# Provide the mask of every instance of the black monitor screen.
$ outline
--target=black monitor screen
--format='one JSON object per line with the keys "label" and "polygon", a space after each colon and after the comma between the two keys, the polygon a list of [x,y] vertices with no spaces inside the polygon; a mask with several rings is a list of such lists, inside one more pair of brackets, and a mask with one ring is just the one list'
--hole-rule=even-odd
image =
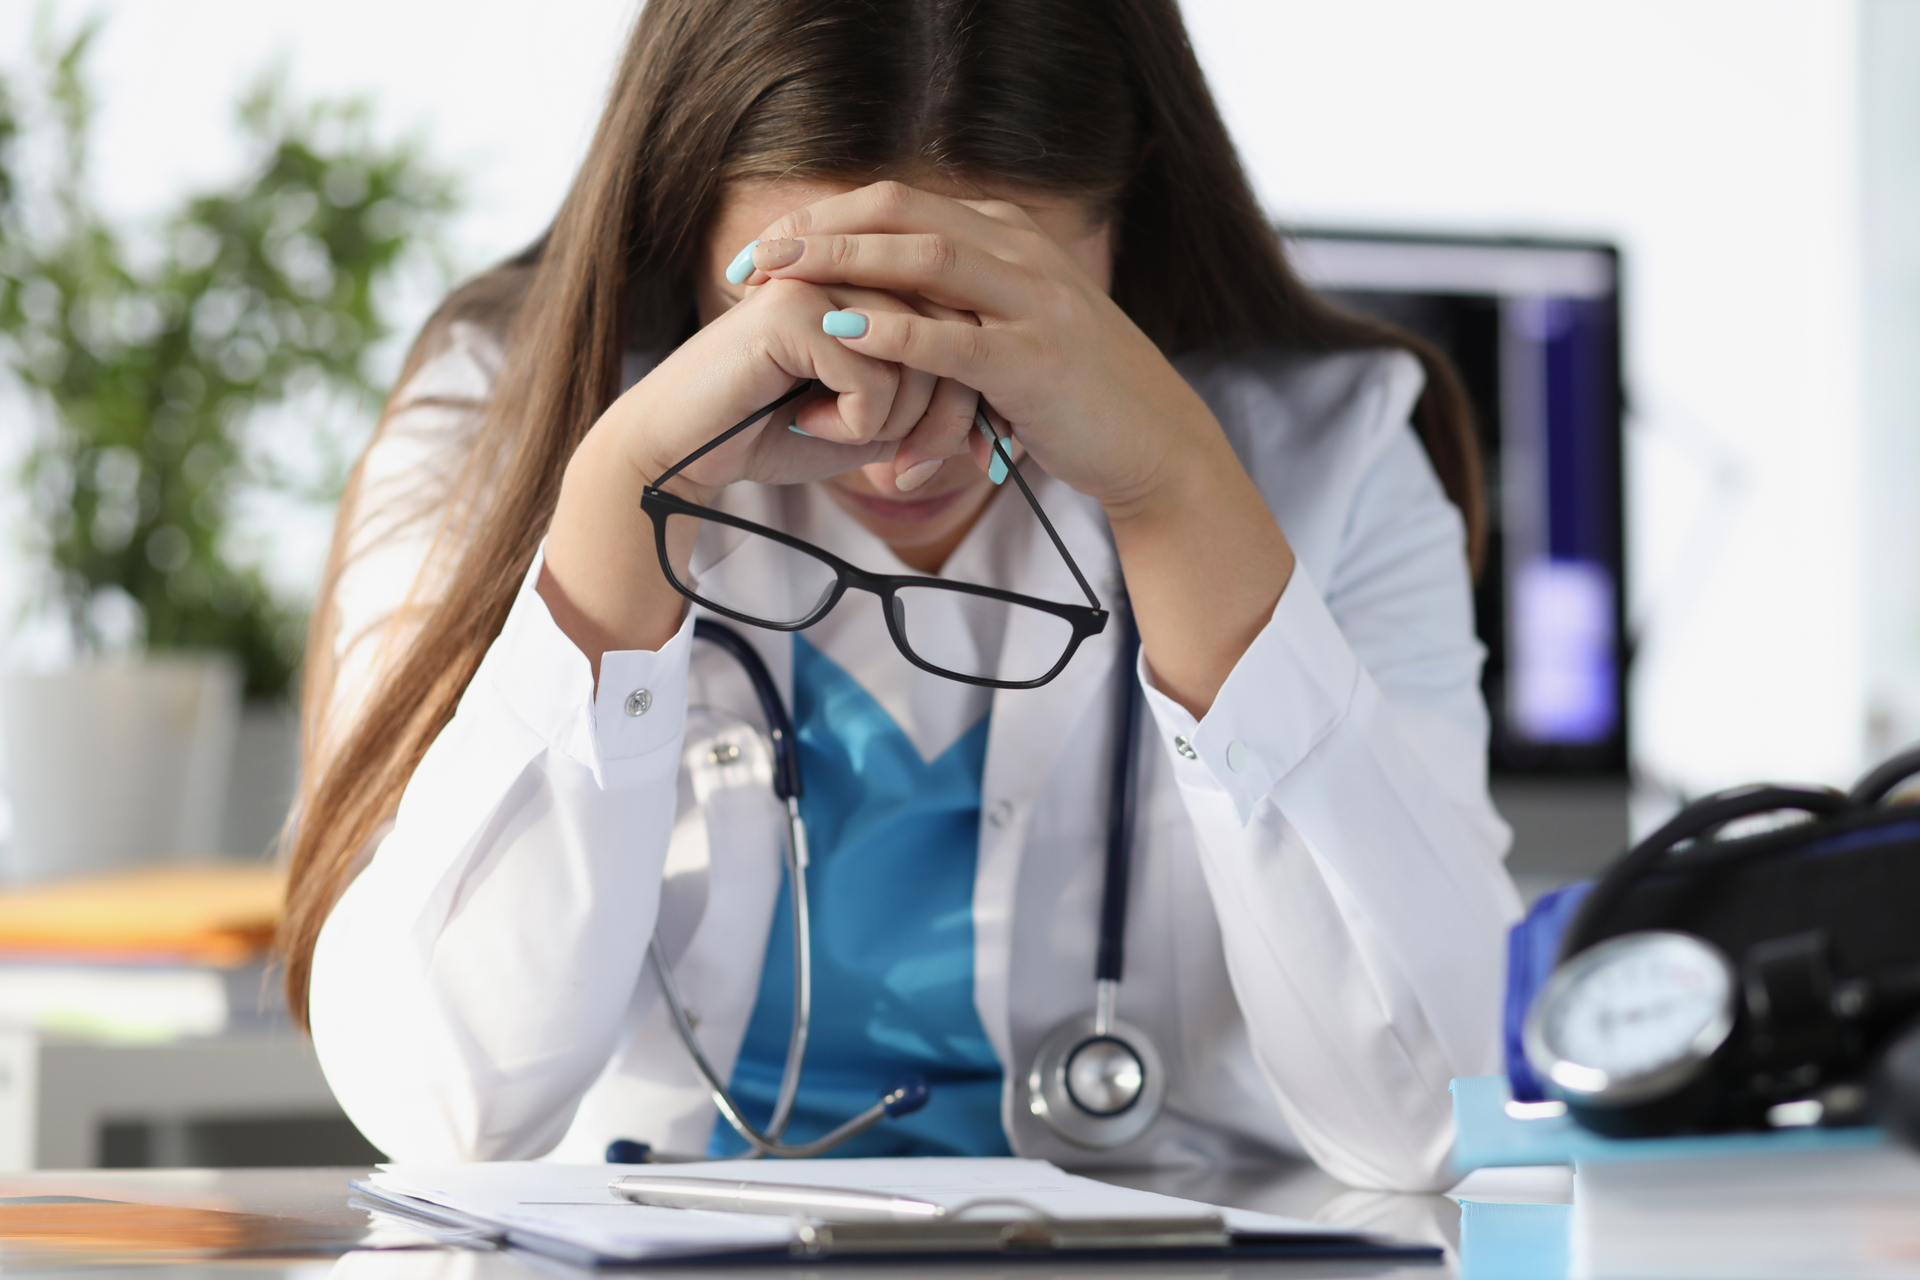
{"label": "black monitor screen", "polygon": [[1475,411],[1485,466],[1489,538],[1476,596],[1477,624],[1488,653],[1483,685],[1493,721],[1491,763],[1497,771],[1592,774],[1625,772],[1626,726],[1618,256],[1613,247],[1597,243],[1524,242],[1313,231],[1290,235],[1291,258],[1304,278],[1340,305],[1392,323],[1436,343],[1457,366]]}

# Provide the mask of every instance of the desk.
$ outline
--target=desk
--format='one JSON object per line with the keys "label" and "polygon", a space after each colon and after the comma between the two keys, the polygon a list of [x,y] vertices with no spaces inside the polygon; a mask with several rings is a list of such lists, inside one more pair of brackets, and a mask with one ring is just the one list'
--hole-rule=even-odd
{"label": "desk", "polygon": [[[453,1250],[353,1251],[367,1216],[346,1207],[347,1181],[367,1171],[343,1169],[155,1170],[44,1172],[0,1176],[0,1199],[63,1196],[244,1213],[277,1220],[291,1249],[282,1256],[223,1261],[211,1267],[205,1258],[113,1255],[0,1240],[0,1269],[12,1280],[38,1276],[75,1280],[81,1270],[119,1280],[492,1280],[553,1280],[561,1276],[591,1276],[546,1259]],[[1246,1280],[1269,1275],[1295,1280],[1364,1275],[1389,1280],[1445,1280],[1453,1274],[1459,1208],[1449,1197],[1363,1192],[1344,1187],[1310,1166],[1294,1165],[1267,1171],[1113,1171],[1103,1176],[1125,1185],[1369,1229],[1448,1247],[1448,1264],[1381,1269],[1345,1263],[1206,1262],[1101,1264],[1098,1273],[1149,1280],[1189,1276],[1214,1280]],[[678,1280],[721,1280],[732,1275],[767,1280],[819,1280],[834,1269],[794,1266],[653,1268],[642,1274]],[[944,1280],[1047,1280],[1062,1270],[1038,1261],[1030,1266],[943,1264],[928,1269]],[[858,1280],[889,1280],[906,1268],[861,1265],[837,1270]]]}

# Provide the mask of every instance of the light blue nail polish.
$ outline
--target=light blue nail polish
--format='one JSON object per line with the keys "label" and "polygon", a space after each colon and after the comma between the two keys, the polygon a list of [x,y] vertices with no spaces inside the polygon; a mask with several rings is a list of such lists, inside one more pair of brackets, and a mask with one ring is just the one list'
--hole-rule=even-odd
{"label": "light blue nail polish", "polygon": [[810,434],[799,427],[796,421],[788,423],[788,430],[792,432],[809,438],[813,438]]}
{"label": "light blue nail polish", "polygon": [[988,472],[991,483],[998,485],[1002,484],[1006,478],[1008,469],[999,449],[995,447],[996,437],[981,407],[977,407],[973,422],[977,428],[989,442],[990,452],[990,462]]}
{"label": "light blue nail polish", "polygon": [[729,283],[742,284],[753,274],[754,268],[751,254],[760,241],[755,240],[740,251],[726,269],[725,276]]}
{"label": "light blue nail polish", "polygon": [[868,332],[868,321],[866,317],[856,312],[842,311],[829,311],[823,318],[822,327],[825,334],[839,338],[860,338]]}

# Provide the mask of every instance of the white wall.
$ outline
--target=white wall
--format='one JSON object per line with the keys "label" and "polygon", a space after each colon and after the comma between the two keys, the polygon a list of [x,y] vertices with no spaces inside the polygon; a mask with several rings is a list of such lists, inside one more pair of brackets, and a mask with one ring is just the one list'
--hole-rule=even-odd
{"label": "white wall", "polygon": [[1840,781],[1861,764],[1864,716],[1860,312],[1856,6],[1834,0],[1626,0],[1543,4],[1536,0],[1276,0],[1268,3],[1186,0],[1195,39],[1266,202],[1285,219],[1302,222],[1608,237],[1624,248],[1628,387],[1634,413],[1630,547],[1637,611],[1646,625],[1634,700],[1636,759],[1660,781],[1692,791],[1768,776]]}
{"label": "white wall", "polygon": [[1869,745],[1879,754],[1920,739],[1920,0],[1866,0],[1862,7],[1863,87],[1862,157],[1864,287],[1868,510],[1866,568],[1868,641]]}
{"label": "white wall", "polygon": [[636,0],[546,0],[537,7],[509,0],[200,0],[55,0],[0,8],[0,66],[21,67],[41,9],[49,10],[63,33],[94,13],[105,19],[92,61],[104,117],[94,164],[107,205],[130,216],[160,209],[186,187],[230,174],[238,158],[231,126],[234,102],[266,70],[283,62],[300,98],[368,94],[388,135],[418,134],[468,179],[468,209],[457,230],[462,249],[477,261],[489,260],[532,239],[550,216],[585,148],[613,64],[637,7]]}
{"label": "white wall", "polygon": [[[1859,51],[1861,10],[1913,14],[1911,0],[1185,0],[1195,40],[1267,203],[1290,222],[1610,237],[1625,249],[1629,388],[1634,406],[1632,557],[1638,610],[1647,625],[1635,698],[1638,758],[1658,780],[1691,791],[1762,776],[1842,780],[1861,764],[1867,715],[1868,631],[1862,568],[1863,424]],[[393,128],[416,128],[471,175],[472,202],[456,233],[465,262],[476,265],[522,244],[549,216],[584,145],[632,0],[435,4],[417,0],[184,0],[171,4],[57,0],[62,22],[96,10],[109,18],[98,61],[106,118],[97,158],[109,202],[131,214],[159,207],[180,185],[227,171],[229,103],[262,65],[285,55],[300,92],[372,91]],[[17,4],[0,13],[0,60],[18,66],[37,5]],[[0,554],[0,605],[20,574]]]}

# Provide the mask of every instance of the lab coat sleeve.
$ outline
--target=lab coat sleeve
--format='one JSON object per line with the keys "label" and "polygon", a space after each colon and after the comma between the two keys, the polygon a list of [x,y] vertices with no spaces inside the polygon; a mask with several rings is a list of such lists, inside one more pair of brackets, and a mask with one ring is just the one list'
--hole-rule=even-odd
{"label": "lab coat sleeve", "polygon": [[533,585],[542,567],[537,558],[503,628],[447,724],[409,781],[390,831],[330,916],[316,949],[310,1005],[314,1040],[326,1075],[347,1114],[389,1158],[415,1161],[529,1158],[558,1142],[584,1093],[608,1061],[651,936],[675,802],[675,778],[684,728],[691,619],[658,651],[608,652],[595,690],[587,659],[556,626]]}
{"label": "lab coat sleeve", "polygon": [[[676,795],[675,779],[684,727],[691,618],[660,651],[606,653],[597,690],[586,657],[561,633],[534,587],[543,561],[537,556],[503,626],[447,724],[409,781],[393,821],[325,924],[315,951],[309,999],[310,1026],[323,1070],[348,1116],[390,1158],[417,1161],[531,1157],[558,1142],[585,1091],[607,1062],[651,936]],[[499,353],[484,336],[457,325],[450,349],[423,367],[362,464],[346,564],[333,594],[336,668],[328,738],[338,742],[391,659],[417,635],[427,600],[446,585],[432,559],[444,496],[469,443],[473,407],[484,397]]]}
{"label": "lab coat sleeve", "polygon": [[1492,809],[1485,787],[1486,715],[1477,684],[1483,654],[1474,635],[1462,527],[1409,428],[1393,431],[1361,479],[1333,585],[1325,590],[1297,566],[1273,613],[1199,721],[1156,689],[1143,656],[1141,670],[1153,721],[1196,835],[1202,870],[1219,919],[1229,974],[1259,1061],[1291,1130],[1321,1167],[1356,1185],[1402,1189],[1442,1187],[1451,1139],[1449,1079],[1495,1070],[1504,931],[1520,907],[1502,860],[1509,833]]}

